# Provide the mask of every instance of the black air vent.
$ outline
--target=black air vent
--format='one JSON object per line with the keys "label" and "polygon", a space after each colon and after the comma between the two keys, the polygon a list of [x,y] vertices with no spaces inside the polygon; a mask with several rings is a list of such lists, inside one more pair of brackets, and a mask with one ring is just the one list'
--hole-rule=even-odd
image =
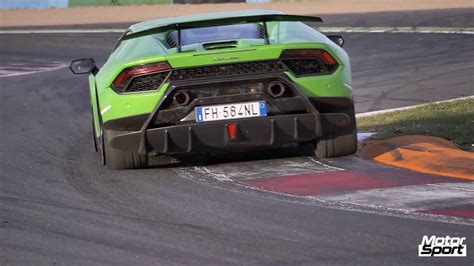
{"label": "black air vent", "polygon": [[238,42],[236,41],[222,41],[218,42],[211,42],[205,43],[203,44],[203,48],[207,50],[221,49],[230,48],[236,48],[238,44]]}
{"label": "black air vent", "polygon": [[263,39],[265,39],[265,31],[264,26],[263,26],[259,24],[257,25],[258,33],[258,38]]}
{"label": "black air vent", "polygon": [[174,70],[169,78],[174,81],[185,80],[200,78],[210,78],[230,76],[256,74],[272,73],[279,72],[283,72],[285,68],[284,64],[279,61],[258,61],[252,62],[230,64],[214,65],[210,66],[198,67],[179,69]]}
{"label": "black air vent", "polygon": [[134,77],[128,86],[125,92],[136,92],[145,91],[156,90],[162,85],[169,73],[168,71],[164,72],[161,72],[142,76]]}
{"label": "black air vent", "polygon": [[315,74],[319,74],[331,72],[333,70],[333,66],[328,66],[332,68],[330,69],[323,64],[323,63],[316,59],[306,59],[304,60],[300,59],[296,59],[294,60],[283,60],[287,67],[291,69],[293,73],[297,75],[297,76]]}
{"label": "black air vent", "polygon": [[173,34],[169,34],[167,38],[166,39],[167,44],[169,48],[175,48],[177,46],[177,42]]}

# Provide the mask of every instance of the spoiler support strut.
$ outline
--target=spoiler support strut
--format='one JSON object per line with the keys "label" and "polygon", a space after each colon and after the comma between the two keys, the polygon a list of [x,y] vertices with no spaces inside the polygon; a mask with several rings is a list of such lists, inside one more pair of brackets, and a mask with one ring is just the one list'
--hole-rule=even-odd
{"label": "spoiler support strut", "polygon": [[266,21],[263,21],[263,25],[264,37],[264,43],[266,44],[270,44],[269,39],[268,30]]}
{"label": "spoiler support strut", "polygon": [[177,39],[177,53],[180,53],[181,51],[181,41],[182,43],[181,36],[181,30],[178,23],[177,25],[176,23]]}

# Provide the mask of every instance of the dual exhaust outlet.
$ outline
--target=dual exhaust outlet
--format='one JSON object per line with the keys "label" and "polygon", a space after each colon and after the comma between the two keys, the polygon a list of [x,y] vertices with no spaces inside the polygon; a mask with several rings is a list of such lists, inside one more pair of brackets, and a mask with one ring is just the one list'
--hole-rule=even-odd
{"label": "dual exhaust outlet", "polygon": [[274,98],[276,98],[280,97],[284,94],[286,89],[284,84],[282,82],[278,81],[273,81],[268,84],[266,90],[267,94],[268,94]]}
{"label": "dual exhaust outlet", "polygon": [[[284,95],[286,91],[286,87],[285,86],[282,82],[278,81],[271,81],[266,87],[266,93],[274,98],[276,98],[280,97]],[[176,93],[173,98],[174,103],[179,106],[185,106],[189,104],[191,100],[191,97],[188,91],[182,90]]]}

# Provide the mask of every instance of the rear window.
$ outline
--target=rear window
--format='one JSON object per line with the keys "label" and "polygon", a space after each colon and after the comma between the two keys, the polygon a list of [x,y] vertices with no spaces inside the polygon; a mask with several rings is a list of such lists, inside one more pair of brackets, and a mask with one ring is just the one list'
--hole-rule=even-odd
{"label": "rear window", "polygon": [[[186,29],[181,31],[181,44],[182,46],[186,45],[218,41],[226,40],[249,39],[264,39],[263,30],[263,26],[255,23],[251,24],[245,24],[229,25],[209,27],[202,28]],[[169,46],[175,47],[177,39],[177,33],[178,32],[174,31],[169,34],[168,40],[168,44],[175,44]]]}
{"label": "rear window", "polygon": [[[211,42],[243,40],[254,40],[247,43],[251,45],[264,45],[264,30],[263,23],[251,23],[247,24],[239,24],[200,28],[188,29],[182,30],[182,46],[195,46],[183,50],[188,51],[205,50],[205,47],[199,47],[199,44],[203,44]],[[134,60],[140,58],[150,57],[169,54],[171,49],[175,49],[177,44],[177,31],[168,31],[128,40],[122,41],[114,52],[117,59],[124,60]],[[267,22],[267,26],[270,44],[283,44],[313,42],[330,42],[323,34],[303,23],[299,22]]]}

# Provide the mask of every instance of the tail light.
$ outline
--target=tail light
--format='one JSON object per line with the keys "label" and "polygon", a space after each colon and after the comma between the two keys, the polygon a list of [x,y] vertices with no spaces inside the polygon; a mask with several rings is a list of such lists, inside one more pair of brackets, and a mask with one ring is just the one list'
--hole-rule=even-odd
{"label": "tail light", "polygon": [[[122,93],[127,92],[139,91],[154,90],[160,87],[168,73],[166,70],[170,70],[171,66],[166,62],[160,62],[154,63],[141,65],[127,68],[122,71],[115,79],[112,84],[112,88],[118,92]],[[145,79],[136,81],[137,84],[133,84],[133,80],[140,78]]]}
{"label": "tail light", "polygon": [[328,74],[333,72],[337,68],[338,64],[334,57],[330,55],[327,51],[320,49],[296,49],[294,50],[284,50],[280,57],[284,63],[295,75],[300,76],[305,75]]}

